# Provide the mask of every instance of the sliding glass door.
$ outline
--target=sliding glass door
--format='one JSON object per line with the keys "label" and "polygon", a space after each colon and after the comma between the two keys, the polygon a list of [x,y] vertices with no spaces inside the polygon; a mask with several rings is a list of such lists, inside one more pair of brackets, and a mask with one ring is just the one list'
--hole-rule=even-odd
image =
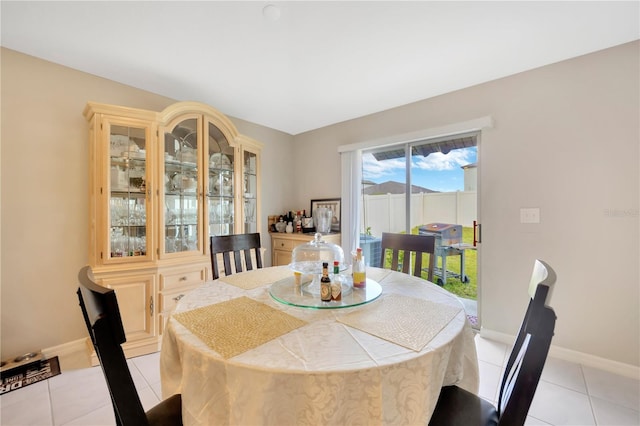
{"label": "sliding glass door", "polygon": [[474,245],[474,224],[477,219],[477,147],[479,132],[409,142],[388,146],[371,148],[362,152],[362,174],[360,222],[361,226],[360,244],[368,255],[370,266],[379,266],[379,241],[383,232],[420,234],[435,231],[438,249],[436,280],[447,288],[453,288],[464,297],[476,299],[476,251]]}

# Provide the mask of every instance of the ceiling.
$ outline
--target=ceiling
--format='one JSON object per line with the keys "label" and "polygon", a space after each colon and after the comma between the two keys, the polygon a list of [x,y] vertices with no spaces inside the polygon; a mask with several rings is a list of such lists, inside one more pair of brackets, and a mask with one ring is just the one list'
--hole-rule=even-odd
{"label": "ceiling", "polygon": [[224,113],[294,135],[300,133],[478,84],[640,38],[640,1],[541,2],[427,1],[341,1],[282,1],[264,2],[180,1],[65,2],[1,1],[1,46],[178,100],[193,100],[208,103]]}

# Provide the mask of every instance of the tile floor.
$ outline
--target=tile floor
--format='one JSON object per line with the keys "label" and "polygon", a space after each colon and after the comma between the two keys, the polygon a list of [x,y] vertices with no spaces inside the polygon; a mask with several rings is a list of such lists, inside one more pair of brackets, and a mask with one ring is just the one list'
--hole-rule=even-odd
{"label": "tile floor", "polygon": [[[640,425],[640,381],[553,358],[548,358],[526,425]],[[107,389],[100,368],[72,368],[84,362],[80,360],[60,359],[63,373],[52,378],[0,396],[0,425],[7,426],[81,425],[86,426],[115,425]],[[503,366],[510,350],[509,346],[476,336],[480,375],[480,396],[495,402]],[[159,353],[129,359],[130,368],[144,407],[148,409],[160,400]]]}

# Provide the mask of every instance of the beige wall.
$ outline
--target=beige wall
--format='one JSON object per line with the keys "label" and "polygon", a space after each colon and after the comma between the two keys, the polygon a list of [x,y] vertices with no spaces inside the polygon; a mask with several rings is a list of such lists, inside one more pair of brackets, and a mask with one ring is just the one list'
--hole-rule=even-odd
{"label": "beige wall", "polygon": [[[552,302],[559,318],[553,344],[564,349],[567,356],[587,354],[636,366],[640,365],[639,270],[639,97],[639,43],[635,42],[397,108],[295,136],[296,157],[307,156],[315,161],[298,162],[294,173],[305,183],[297,188],[296,196],[300,204],[311,196],[320,197],[340,196],[340,182],[338,146],[380,139],[489,116],[494,119],[494,128],[483,132],[479,152],[479,212],[483,241],[480,248],[481,314],[484,331],[514,335],[525,311],[527,282],[535,258],[544,259],[554,266],[559,278]],[[519,224],[519,210],[523,207],[540,207],[541,224]],[[322,176],[322,179],[306,179],[310,176]]]}
{"label": "beige wall", "polygon": [[[263,162],[263,216],[308,205],[309,199],[340,196],[339,146],[441,126],[489,115],[494,118],[494,128],[483,133],[479,154],[480,219],[484,227],[480,261],[482,321],[486,330],[514,335],[524,312],[526,283],[536,256],[554,265],[560,278],[552,300],[559,318],[554,345],[579,355],[598,357],[634,366],[639,366],[639,228],[638,223],[639,169],[639,46],[637,42],[292,137],[251,123],[233,119],[239,131],[265,143]],[[74,296],[76,271],[86,263],[87,219],[86,177],[87,127],[81,114],[87,100],[160,110],[172,100],[2,49],[2,230],[1,333],[2,359],[31,350],[60,345],[85,335]],[[519,224],[520,207],[540,207],[542,222],[536,226]],[[271,244],[267,236],[263,236],[263,245]]]}
{"label": "beige wall", "polygon": [[[79,339],[86,335],[75,293],[77,288],[76,273],[87,262],[88,228],[88,166],[88,125],[81,113],[88,100],[159,111],[176,101],[2,48],[1,60],[2,109],[1,118],[1,185],[2,226],[0,359],[4,360],[30,351],[48,348]],[[278,184],[288,182],[288,171],[277,163],[281,157],[291,163],[291,136],[286,134],[232,118],[240,132],[265,143],[263,174],[268,184],[263,185],[263,212],[279,211],[291,201],[291,191],[278,189]],[[269,237],[264,233],[263,242],[270,244]]]}

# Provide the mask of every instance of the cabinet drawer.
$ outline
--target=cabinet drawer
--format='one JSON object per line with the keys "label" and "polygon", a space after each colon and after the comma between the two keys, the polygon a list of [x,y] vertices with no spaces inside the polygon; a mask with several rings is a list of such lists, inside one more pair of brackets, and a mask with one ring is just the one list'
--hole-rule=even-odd
{"label": "cabinet drawer", "polygon": [[177,304],[188,292],[193,289],[189,288],[181,291],[174,292],[162,294],[160,296],[160,312],[167,313],[171,313],[175,308]]}
{"label": "cabinet drawer", "polygon": [[200,269],[166,274],[161,274],[160,279],[160,290],[164,291],[182,287],[191,286],[204,283],[206,275],[205,268],[198,268]]}
{"label": "cabinet drawer", "polygon": [[292,262],[291,261],[292,257],[292,252],[290,251],[274,250],[273,253],[273,257],[272,262],[273,266],[278,266],[287,265]]}
{"label": "cabinet drawer", "polygon": [[291,240],[277,238],[273,238],[273,249],[276,250],[293,250],[294,247],[299,244],[299,242]]}

